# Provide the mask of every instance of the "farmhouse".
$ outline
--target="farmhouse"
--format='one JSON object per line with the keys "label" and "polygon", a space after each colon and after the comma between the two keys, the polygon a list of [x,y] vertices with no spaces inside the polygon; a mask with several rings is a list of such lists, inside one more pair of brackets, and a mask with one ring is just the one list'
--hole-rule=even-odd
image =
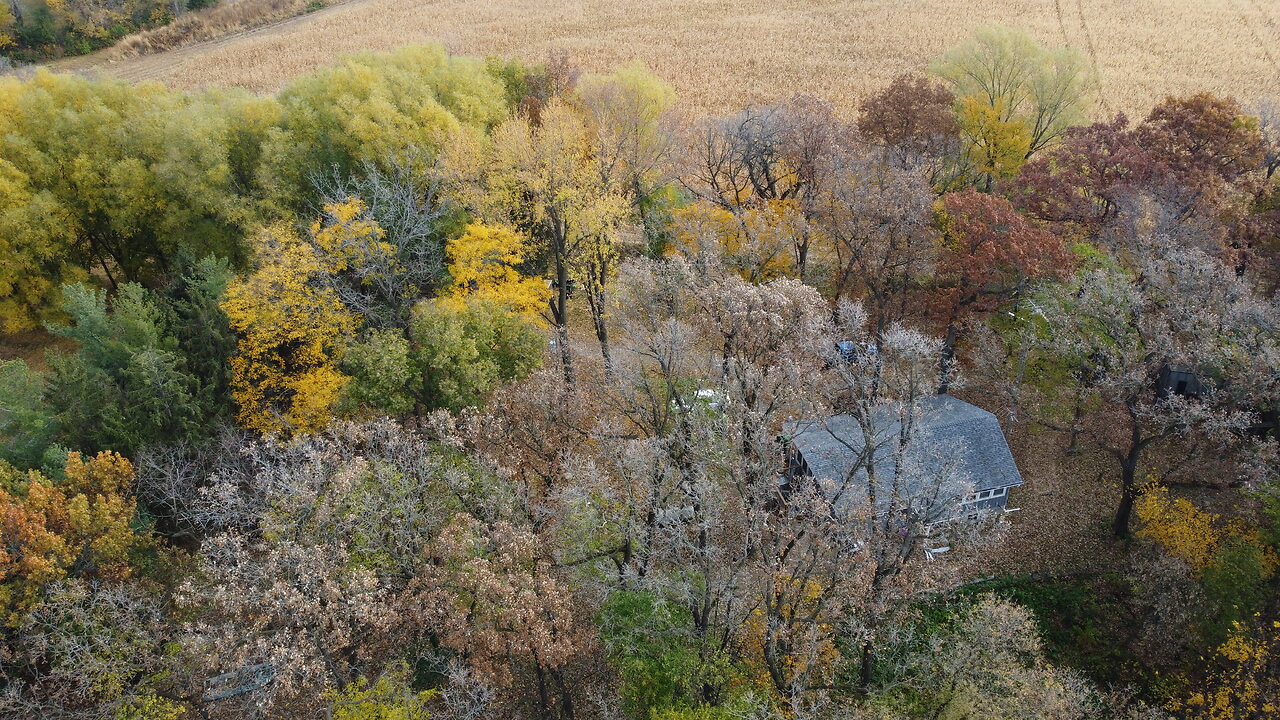
{"label": "farmhouse", "polygon": [[[921,487],[906,487],[900,492],[907,496],[928,495],[927,501],[944,505],[946,516],[1005,508],[1010,490],[1023,482],[995,415],[944,393],[921,402],[921,414],[912,420],[912,440],[901,457],[903,463],[914,464],[913,471],[902,474]],[[815,421],[791,423],[786,429],[789,446],[789,483],[808,478],[837,482],[852,481],[852,487],[861,488],[865,499],[866,469],[862,468],[865,444],[859,424],[849,415],[836,415]],[[877,481],[877,503],[886,502],[897,472],[894,446],[903,429],[895,412],[885,408],[872,445]]]}

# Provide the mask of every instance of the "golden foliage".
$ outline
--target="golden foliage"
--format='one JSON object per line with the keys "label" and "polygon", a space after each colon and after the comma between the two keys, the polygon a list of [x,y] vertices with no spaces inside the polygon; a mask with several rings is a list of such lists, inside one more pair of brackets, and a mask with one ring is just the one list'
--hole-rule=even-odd
{"label": "golden foliage", "polygon": [[674,212],[675,226],[674,249],[701,264],[709,261],[718,262],[751,282],[762,282],[791,275],[794,264],[791,250],[794,240],[804,232],[804,220],[794,200],[772,200],[762,204],[745,207],[733,212],[715,204],[699,202]]}
{"label": "golden foliage", "polygon": [[1140,496],[1135,505],[1135,509],[1142,526],[1136,533],[1139,537],[1150,538],[1172,555],[1184,561],[1194,571],[1201,571],[1211,564],[1227,532],[1220,522],[1217,514],[1201,510],[1184,498],[1171,498],[1167,487],[1156,485],[1150,487]]}
{"label": "golden foliage", "polygon": [[831,680],[841,653],[835,642],[837,635],[833,624],[823,620],[823,595],[831,590],[813,580],[802,580],[785,575],[775,579],[773,596],[752,611],[744,622],[742,639],[738,642],[752,674],[752,680],[760,691],[784,702],[789,698],[777,697],[778,689],[768,667],[770,653],[782,655],[776,661],[788,685],[797,677],[809,678],[809,682]]}
{"label": "golden foliage", "polygon": [[393,664],[376,682],[369,682],[368,678],[362,676],[340,691],[332,689],[323,693],[331,708],[329,715],[334,720],[427,720],[430,716],[426,706],[439,692],[434,690],[416,692],[410,688],[411,672],[405,663]]}
{"label": "golden foliage", "polygon": [[324,209],[326,217],[316,219],[310,227],[311,239],[322,265],[323,272],[335,275],[362,261],[366,255],[372,254],[395,258],[396,250],[392,245],[384,240],[385,232],[367,213],[367,207],[358,198],[349,198],[343,202],[327,204]]}
{"label": "golden foliage", "polygon": [[1268,677],[1268,669],[1276,660],[1276,654],[1280,649],[1280,622],[1273,622],[1259,632],[1250,632],[1240,623],[1235,623],[1233,633],[1216,651],[1212,659],[1219,668],[1208,677],[1207,687],[1191,692],[1185,699],[1172,701],[1167,708],[1182,713],[1183,717],[1201,720],[1243,720],[1247,718],[1273,717],[1280,713],[1280,699],[1277,695],[1274,679]]}
{"label": "golden foliage", "polygon": [[534,320],[545,307],[551,290],[543,277],[523,277],[517,269],[527,258],[529,247],[525,239],[508,228],[475,222],[467,225],[464,234],[449,242],[446,249],[453,283],[452,292],[440,299],[455,310],[462,310],[468,300],[491,301],[516,313],[528,320]]}
{"label": "golden foliage", "polygon": [[1021,168],[1031,144],[1031,135],[1024,120],[1005,117],[1004,99],[1000,98],[991,104],[976,96],[962,97],[957,102],[957,122],[966,144],[966,153],[976,172],[992,179],[1011,178]]}
{"label": "golden foliage", "polygon": [[595,161],[594,137],[583,115],[559,98],[550,100],[540,114],[540,123],[535,127],[527,118],[515,117],[498,126],[491,135],[491,176],[485,203],[497,217],[519,217],[523,214],[542,227],[555,252],[570,258],[582,244],[608,235],[630,210],[627,198],[604,182]]}
{"label": "golden foliage", "polygon": [[333,290],[317,282],[323,274],[341,269],[350,258],[342,251],[353,233],[382,233],[379,228],[359,219],[364,207],[356,200],[325,206],[326,213],[339,220],[330,226],[312,225],[314,245],[299,238],[288,226],[279,224],[263,229],[254,241],[260,265],[257,270],[229,286],[222,306],[239,338],[237,354],[231,359],[233,395],[239,409],[238,419],[243,426],[264,433],[284,431],[312,432],[323,427],[332,418],[332,410],[349,378],[337,371],[337,354],[359,325],[359,318],[347,310]]}
{"label": "golden foliage", "polygon": [[3,49],[13,44],[14,40],[12,34],[13,29],[14,17],[8,6],[0,6],[0,49]]}

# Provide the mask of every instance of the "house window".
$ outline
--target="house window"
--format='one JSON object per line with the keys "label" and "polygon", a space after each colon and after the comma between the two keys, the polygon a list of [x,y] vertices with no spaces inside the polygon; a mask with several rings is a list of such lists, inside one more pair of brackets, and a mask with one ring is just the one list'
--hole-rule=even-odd
{"label": "house window", "polygon": [[967,504],[975,503],[994,498],[1006,496],[1007,490],[1007,486],[998,488],[980,491],[970,496],[965,502]]}

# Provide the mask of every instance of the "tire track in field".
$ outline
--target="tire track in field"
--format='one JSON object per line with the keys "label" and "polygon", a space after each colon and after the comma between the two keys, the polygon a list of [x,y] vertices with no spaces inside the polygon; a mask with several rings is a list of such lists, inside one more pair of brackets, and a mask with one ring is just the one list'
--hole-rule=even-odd
{"label": "tire track in field", "polygon": [[[1229,3],[1239,19],[1248,32],[1276,75],[1277,79],[1280,79],[1280,63],[1270,49],[1268,44],[1257,32],[1258,23],[1251,19],[1236,0],[1229,0]],[[1255,11],[1262,15],[1267,25],[1267,17],[1257,5],[1255,0],[1250,0]]]}
{"label": "tire track in field", "polygon": [[1085,38],[1086,50],[1089,57],[1098,87],[1098,98],[1099,106],[1105,115],[1109,115],[1110,113],[1104,90],[1096,46],[1090,29],[1086,19],[1084,0],[1075,0],[1080,28]]}
{"label": "tire track in field", "polygon": [[[1261,24],[1266,26],[1271,32],[1273,41],[1270,45],[1259,39],[1259,44],[1265,55],[1271,60],[1273,67],[1277,69],[1277,74],[1280,75],[1280,65],[1268,48],[1280,45],[1280,27],[1267,9],[1257,0],[1246,0],[1261,20]],[[1256,26],[1252,25],[1251,31],[1257,39]]]}
{"label": "tire track in field", "polygon": [[1065,44],[1069,46],[1073,43],[1068,33],[1062,7],[1061,0],[1053,0],[1054,8],[1060,31]]}

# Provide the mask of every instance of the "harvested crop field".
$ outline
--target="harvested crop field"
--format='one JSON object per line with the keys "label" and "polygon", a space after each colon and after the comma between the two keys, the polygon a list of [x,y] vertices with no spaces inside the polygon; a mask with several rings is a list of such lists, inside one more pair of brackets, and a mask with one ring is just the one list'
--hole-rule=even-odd
{"label": "harvested crop field", "polygon": [[56,70],[103,71],[131,81],[156,80],[175,87],[240,86],[263,92],[277,89],[291,78],[352,52],[437,41],[456,53],[516,56],[535,61],[562,50],[587,70],[603,70],[638,57],[676,86],[686,104],[695,110],[720,111],[801,91],[823,95],[849,111],[864,94],[883,85],[900,71],[924,69],[928,61],[981,24],[1021,25],[1047,45],[1070,44],[1086,52],[1097,66],[1102,86],[1100,114],[1123,110],[1140,114],[1165,95],[1205,91],[1234,96],[1244,102],[1280,93],[1280,4],[1271,0],[771,0],[349,0],[343,4],[269,26],[159,54],[113,60],[111,51],[54,65]]}

